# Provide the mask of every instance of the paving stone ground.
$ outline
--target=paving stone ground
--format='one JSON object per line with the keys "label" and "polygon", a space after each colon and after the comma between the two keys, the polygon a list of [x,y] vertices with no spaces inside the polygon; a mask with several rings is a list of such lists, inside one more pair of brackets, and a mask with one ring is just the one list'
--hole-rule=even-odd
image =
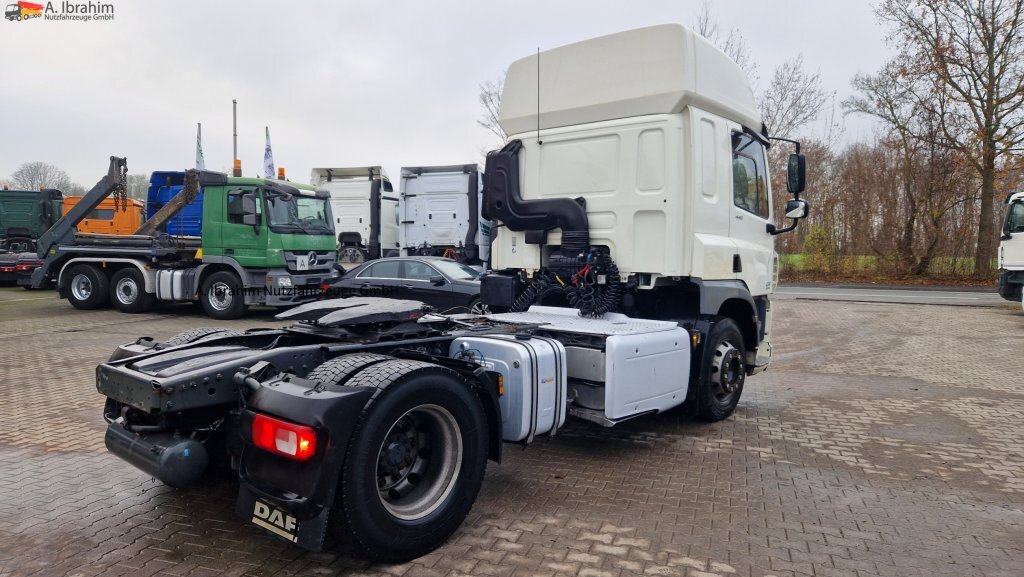
{"label": "paving stone ground", "polygon": [[774,358],[770,371],[752,378],[733,418],[711,425],[689,422],[672,412],[632,421],[609,430],[578,421],[526,450],[507,446],[503,465],[489,465],[484,487],[466,523],[442,549],[408,564],[387,566],[360,558],[347,548],[317,555],[304,552],[233,516],[234,485],[226,480],[191,490],[172,490],[104,452],[101,396],[94,391],[93,370],[118,344],[145,335],[164,337],[196,326],[269,326],[277,324],[267,312],[235,323],[212,322],[188,306],[164,308],[147,315],[79,311],[45,294],[0,288],[0,576],[281,576],[376,575],[421,577],[450,575],[625,577],[630,576],[975,576],[1020,577],[1024,570],[1024,317],[1017,308],[978,308],[779,300],[775,305]]}

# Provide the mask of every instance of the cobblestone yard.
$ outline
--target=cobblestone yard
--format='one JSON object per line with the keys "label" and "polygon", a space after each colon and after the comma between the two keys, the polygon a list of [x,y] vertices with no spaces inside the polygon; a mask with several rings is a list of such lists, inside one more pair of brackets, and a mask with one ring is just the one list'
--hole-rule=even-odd
{"label": "cobblestone yard", "polygon": [[188,306],[163,308],[146,315],[78,311],[46,294],[3,287],[0,296],[0,576],[260,576],[384,575],[416,577],[451,575],[624,577],[633,575],[708,576],[1024,576],[1024,316],[1017,307],[982,308],[799,301],[775,302],[774,359],[770,371],[752,378],[733,418],[711,425],[684,421],[674,412],[640,419],[609,429],[573,421],[553,439],[542,438],[526,451],[508,445],[503,465],[490,464],[481,494],[463,528],[440,550],[405,565],[373,564],[347,549],[311,555],[262,531],[232,514],[236,486],[227,481],[193,490],[172,490],[106,453],[103,444],[102,397],[94,391],[93,370],[118,344],[145,335],[164,337],[196,326],[268,326],[278,324],[267,312],[236,322],[215,322]]}

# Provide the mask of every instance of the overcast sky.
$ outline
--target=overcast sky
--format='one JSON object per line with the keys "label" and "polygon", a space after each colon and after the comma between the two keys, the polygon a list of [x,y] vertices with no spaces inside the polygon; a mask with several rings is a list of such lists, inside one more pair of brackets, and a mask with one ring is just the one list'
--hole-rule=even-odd
{"label": "overcast sky", "polygon": [[[668,22],[694,23],[700,0],[653,1],[519,0],[512,2],[436,0],[259,2],[238,0],[101,0],[115,6],[113,22],[0,21],[0,53],[4,54],[0,98],[0,178],[6,177],[24,161],[42,160],[59,166],[88,188],[104,173],[109,155],[127,156],[131,173],[184,169],[194,165],[196,123],[201,121],[207,169],[231,169],[231,99],[239,101],[239,153],[246,176],[261,172],[265,125],[270,127],[276,165],[286,167],[290,180],[308,182],[311,166],[383,165],[395,181],[401,166],[482,162],[480,151],[495,144],[494,137],[477,125],[479,84],[500,76],[511,61],[547,48],[626,29]],[[802,52],[809,69],[820,69],[826,90],[838,92],[837,102],[850,93],[849,82],[854,73],[875,71],[891,54],[869,3],[832,0],[716,0],[711,4],[721,28],[738,27],[752,50],[764,85],[776,65]],[[869,139],[873,128],[866,120],[846,120],[846,140]]]}

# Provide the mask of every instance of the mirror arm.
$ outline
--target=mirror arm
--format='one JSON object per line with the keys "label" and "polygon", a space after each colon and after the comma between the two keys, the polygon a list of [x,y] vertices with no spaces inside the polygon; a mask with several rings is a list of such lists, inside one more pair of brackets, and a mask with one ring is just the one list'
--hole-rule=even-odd
{"label": "mirror arm", "polygon": [[782,141],[790,143],[795,145],[795,153],[799,155],[800,151],[801,145],[799,141],[789,139],[785,138],[771,136],[767,138],[771,141]]}
{"label": "mirror arm", "polygon": [[789,232],[795,229],[798,225],[800,219],[791,219],[791,223],[790,225],[780,229],[775,227],[775,225],[770,223],[766,225],[766,232],[773,236]]}

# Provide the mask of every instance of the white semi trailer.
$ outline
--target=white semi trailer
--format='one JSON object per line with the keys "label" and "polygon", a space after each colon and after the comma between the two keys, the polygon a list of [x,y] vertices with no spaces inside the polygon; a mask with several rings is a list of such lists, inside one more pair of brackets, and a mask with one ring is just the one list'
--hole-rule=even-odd
{"label": "white semi trailer", "polygon": [[398,214],[399,200],[385,171],[379,165],[366,167],[312,168],[311,184],[319,190],[327,190],[330,194],[330,200],[338,242],[339,261],[346,264],[352,264],[387,256],[397,255],[399,247]]}
{"label": "white semi trailer", "polygon": [[1016,192],[1009,195],[1006,202],[1007,207],[998,254],[998,261],[1000,270],[999,293],[1005,299],[1015,302],[1020,302],[1024,308],[1024,192]]}
{"label": "white semi trailer", "polygon": [[445,256],[472,266],[485,266],[489,259],[491,223],[480,215],[482,190],[479,167],[475,164],[446,166],[403,167],[401,172],[400,191],[400,240],[402,256]]}
{"label": "white semi trailer", "polygon": [[439,547],[464,521],[483,483],[487,460],[500,462],[503,442],[529,444],[539,435],[554,435],[570,415],[608,427],[645,415],[678,408],[707,421],[725,419],[734,411],[748,376],[767,367],[770,357],[771,301],[775,275],[773,235],[793,228],[809,207],[800,197],[806,164],[797,150],[788,163],[788,227],[776,228],[765,152],[769,144],[746,77],[728,57],[684,26],[665,25],[624,32],[545,51],[515,62],[508,70],[499,120],[510,142],[487,157],[482,205],[498,232],[492,250],[492,272],[482,280],[482,293],[496,314],[436,316],[417,302],[356,297],[318,301],[278,315],[296,321],[292,328],[239,332],[216,329],[184,333],[162,343],[144,339],[123,345],[96,371],[98,391],[106,395],[107,445],[112,452],[169,484],[181,487],[201,480],[209,455],[230,458],[241,479],[235,510],[247,520],[304,548],[320,550],[332,535],[350,540],[374,557],[401,562]]}

